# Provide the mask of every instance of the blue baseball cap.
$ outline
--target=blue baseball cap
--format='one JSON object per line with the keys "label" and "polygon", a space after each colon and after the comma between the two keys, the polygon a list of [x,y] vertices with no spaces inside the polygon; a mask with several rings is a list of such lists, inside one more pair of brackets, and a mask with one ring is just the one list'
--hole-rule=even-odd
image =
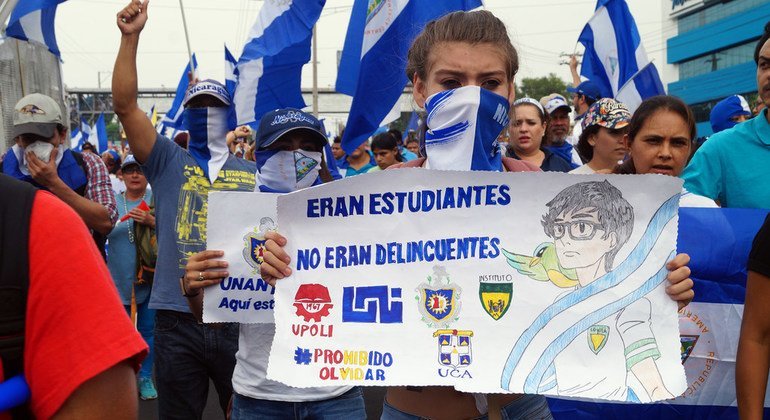
{"label": "blue baseball cap", "polygon": [[717,103],[712,109],[710,115],[710,122],[714,133],[716,133],[733,127],[738,124],[731,119],[738,116],[744,116],[751,117],[752,114],[747,101],[742,95],[732,95]]}
{"label": "blue baseball cap", "polygon": [[589,80],[581,82],[577,87],[567,86],[567,92],[579,94],[590,98],[596,100],[600,99],[602,97],[600,89],[594,84]]}
{"label": "blue baseball cap", "polygon": [[282,136],[292,131],[301,130],[307,131],[313,139],[317,139],[321,146],[328,144],[328,140],[323,130],[321,122],[312,115],[295,108],[285,108],[272,111],[264,115],[260,121],[256,142],[257,150],[264,149],[270,146]]}

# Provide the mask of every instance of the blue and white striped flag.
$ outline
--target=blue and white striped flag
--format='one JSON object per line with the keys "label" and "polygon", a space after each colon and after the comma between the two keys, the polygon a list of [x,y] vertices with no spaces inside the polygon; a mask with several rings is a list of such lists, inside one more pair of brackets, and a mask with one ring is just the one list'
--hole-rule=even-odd
{"label": "blue and white striped flag", "polygon": [[91,128],[91,132],[89,138],[89,142],[94,145],[99,153],[102,153],[108,150],[108,140],[104,116],[103,112],[94,123],[94,124]]}
{"label": "blue and white striped flag", "polygon": [[657,95],[665,94],[657,69],[649,60],[644,49],[636,24],[625,0],[598,0],[595,13],[584,28],[578,40],[585,48],[581,70],[581,75],[596,84],[600,89],[603,97],[615,98],[625,103],[633,112],[644,99]]}
{"label": "blue and white striped flag", "polygon": [[72,133],[70,147],[71,149],[79,152],[82,151],[82,147],[88,140],[91,132],[91,128],[86,121],[81,118],[81,122],[79,127],[74,129]]}
{"label": "blue and white striped flag", "polygon": [[301,76],[302,68],[310,59],[310,46],[313,28],[318,19],[325,4],[325,0],[289,0],[280,2],[265,2],[249,35],[248,40],[238,61],[236,72],[238,78],[234,98],[238,125],[248,124],[256,127],[264,114],[275,109],[289,107],[301,109],[306,106],[301,94]]}
{"label": "blue and white striped flag", "polygon": [[56,7],[66,0],[24,0],[18,2],[11,15],[6,31],[7,36],[27,41],[32,41],[37,42],[46,46],[50,52],[60,58],[61,57],[56,40],[54,24],[56,11]]}
{"label": "blue and white striped flag", "polygon": [[481,6],[480,0],[454,0],[432,1],[402,0],[356,0],[353,7],[337,79],[336,91],[354,96],[341,147],[350,154],[388,119],[388,115],[393,111],[408,80],[405,74],[405,66],[408,50],[413,40],[429,21],[456,10],[468,10]]}
{"label": "blue and white striped flag", "polygon": [[[161,121],[163,131],[167,127],[178,129],[182,129],[184,124],[184,117],[183,119],[184,108],[182,104],[189,84],[190,63],[189,62],[185,68],[178,84],[173,103]],[[193,52],[192,59],[193,67],[197,69],[198,66],[195,54]]]}
{"label": "blue and white striped flag", "polygon": [[[682,396],[668,402],[644,405],[549,398],[549,404],[556,419],[573,419],[586,420],[614,418],[633,419],[738,419],[735,389],[735,363],[744,302],[746,278],[746,266],[753,239],[767,215],[768,210],[703,208],[685,208],[679,210],[678,250],[689,254],[691,258],[690,266],[695,285],[695,297],[692,303],[680,311],[680,327],[681,355],[687,378],[687,389]],[[770,416],[770,399],[766,395],[764,417]]]}

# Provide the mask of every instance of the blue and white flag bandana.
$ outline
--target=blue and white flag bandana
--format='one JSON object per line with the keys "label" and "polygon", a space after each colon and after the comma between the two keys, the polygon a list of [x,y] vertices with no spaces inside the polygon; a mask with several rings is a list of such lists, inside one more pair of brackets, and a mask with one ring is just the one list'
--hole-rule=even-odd
{"label": "blue and white flag bandana", "polygon": [[461,88],[436,93],[426,100],[426,109],[428,113],[426,121],[428,129],[425,136],[426,168],[446,170],[479,170],[498,171],[502,170],[502,162],[497,137],[508,126],[510,105],[507,98],[477,86],[466,86]]}
{"label": "blue and white flag bandana", "polygon": [[226,142],[226,136],[228,131],[228,108],[222,107],[211,107],[207,108],[190,108],[185,110],[185,114],[190,136],[188,150],[213,185],[221,169],[227,160],[229,153]]}
{"label": "blue and white flag bandana", "polygon": [[[77,190],[86,185],[88,181],[87,176],[70,151],[60,144],[58,147],[58,151],[56,159],[57,173],[61,180],[73,190]],[[26,182],[39,186],[33,179],[30,174],[27,163],[25,153],[25,149],[18,145],[14,145],[4,158],[2,170],[5,174]],[[53,147],[50,143],[44,142],[36,142],[27,147],[31,151],[36,148],[36,144],[41,143],[47,144],[51,147],[40,147],[41,153],[35,153],[42,161],[49,161],[43,156],[50,156]]]}
{"label": "blue and white flag bandana", "polygon": [[322,158],[322,153],[299,149],[294,151],[276,150],[260,150],[255,153],[257,168],[257,178],[259,190],[263,192],[276,192],[283,193],[297,191],[315,185],[320,181],[319,174]]}

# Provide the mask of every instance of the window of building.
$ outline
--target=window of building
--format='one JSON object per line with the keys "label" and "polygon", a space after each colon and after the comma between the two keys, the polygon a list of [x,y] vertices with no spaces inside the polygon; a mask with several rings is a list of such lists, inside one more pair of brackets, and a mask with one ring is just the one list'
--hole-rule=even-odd
{"label": "window of building", "polygon": [[752,8],[763,4],[768,0],[731,0],[733,1],[721,2],[699,10],[678,20],[678,33],[682,34],[689,31]]}
{"label": "window of building", "polygon": [[756,45],[756,39],[752,41],[705,55],[679,63],[679,78],[684,79],[723,69],[748,62],[753,61],[753,56]]}

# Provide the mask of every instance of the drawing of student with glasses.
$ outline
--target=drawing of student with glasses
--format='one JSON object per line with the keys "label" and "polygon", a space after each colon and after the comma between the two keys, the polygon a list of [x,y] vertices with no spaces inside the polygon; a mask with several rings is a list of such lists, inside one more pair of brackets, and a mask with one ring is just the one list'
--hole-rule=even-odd
{"label": "drawing of student with glasses", "polygon": [[[541,382],[538,393],[640,402],[638,396],[629,386],[633,376],[641,387],[634,387],[638,391],[644,391],[654,400],[673,397],[664,384],[655,361],[661,356],[650,323],[651,303],[645,297],[591,326],[566,344],[556,357]],[[557,300],[578,289],[586,286],[613,270],[615,256],[630,238],[634,223],[634,210],[618,189],[606,181],[578,183],[564,189],[546,204],[548,210],[541,221],[546,234],[554,241],[540,244],[533,258],[505,252],[508,262],[521,273],[540,281],[547,280],[524,268],[530,263],[546,264],[547,279],[566,291]],[[554,271],[561,272],[559,276],[554,275]]]}

